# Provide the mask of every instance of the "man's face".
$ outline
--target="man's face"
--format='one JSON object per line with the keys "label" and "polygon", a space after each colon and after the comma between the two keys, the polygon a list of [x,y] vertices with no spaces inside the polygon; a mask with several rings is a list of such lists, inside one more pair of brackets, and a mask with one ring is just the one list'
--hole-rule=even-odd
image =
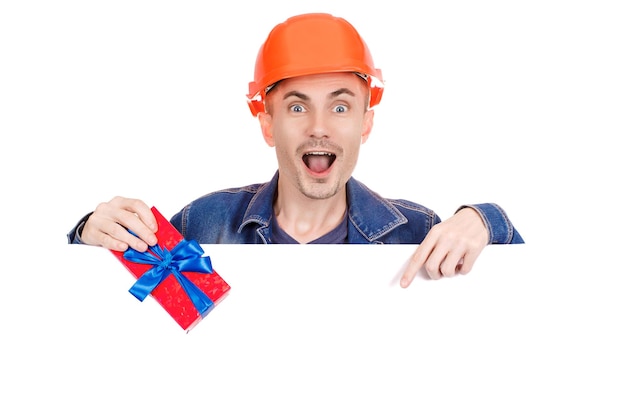
{"label": "man's face", "polygon": [[332,197],[345,189],[345,184],[352,174],[356,165],[361,144],[367,140],[373,124],[373,111],[365,109],[368,99],[368,89],[364,81],[353,73],[330,73],[286,79],[277,84],[266,97],[267,113],[260,113],[260,121],[264,137],[268,145],[275,147],[280,175],[280,192],[299,193],[311,199],[326,199]]}

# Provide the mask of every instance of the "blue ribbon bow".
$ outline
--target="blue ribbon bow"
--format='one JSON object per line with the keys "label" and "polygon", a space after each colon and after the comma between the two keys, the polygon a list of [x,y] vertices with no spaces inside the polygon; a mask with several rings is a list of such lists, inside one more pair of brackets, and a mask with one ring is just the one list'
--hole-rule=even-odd
{"label": "blue ribbon bow", "polygon": [[149,251],[139,252],[131,248],[126,249],[123,256],[126,260],[137,263],[153,265],[153,267],[144,273],[129,290],[136,298],[142,301],[166,278],[172,273],[203,318],[213,306],[213,301],[181,272],[190,272],[213,273],[210,257],[201,257],[204,253],[199,244],[194,240],[188,241],[183,239],[170,251],[166,248],[156,245],[150,246]]}

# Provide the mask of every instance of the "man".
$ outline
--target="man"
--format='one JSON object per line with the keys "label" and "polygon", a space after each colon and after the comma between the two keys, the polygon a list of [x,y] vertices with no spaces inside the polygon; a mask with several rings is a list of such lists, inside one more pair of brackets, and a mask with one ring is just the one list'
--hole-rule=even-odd
{"label": "man", "polygon": [[[430,209],[410,201],[384,199],[352,177],[361,145],[366,142],[373,126],[374,107],[379,103],[383,92],[382,73],[374,65],[369,49],[355,29],[346,20],[326,14],[297,15],[278,25],[271,32],[257,55],[254,80],[249,85],[248,103],[253,114],[258,118],[265,142],[276,151],[278,170],[270,182],[214,192],[193,201],[172,217],[171,222],[185,238],[202,244],[221,243],[357,243],[419,244],[401,278],[401,287],[407,287],[422,267],[434,279],[468,273],[486,244],[524,243],[502,208],[490,203],[461,207],[454,216],[444,222]],[[148,206],[141,200],[115,197],[85,217],[68,235],[69,242],[90,244],[121,251],[131,247],[142,252],[156,243],[154,218]]]}

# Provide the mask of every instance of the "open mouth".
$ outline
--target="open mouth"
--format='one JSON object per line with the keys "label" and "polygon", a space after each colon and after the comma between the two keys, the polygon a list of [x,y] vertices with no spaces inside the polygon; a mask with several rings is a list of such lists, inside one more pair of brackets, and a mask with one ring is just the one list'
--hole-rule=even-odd
{"label": "open mouth", "polygon": [[312,172],[316,173],[320,173],[324,172],[329,169],[336,159],[336,155],[332,153],[328,152],[309,152],[304,154],[302,158],[304,163]]}

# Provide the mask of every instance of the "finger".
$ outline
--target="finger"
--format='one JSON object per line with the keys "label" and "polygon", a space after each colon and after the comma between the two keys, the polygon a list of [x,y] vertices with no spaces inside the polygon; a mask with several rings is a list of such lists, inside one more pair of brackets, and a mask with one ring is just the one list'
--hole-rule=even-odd
{"label": "finger", "polygon": [[464,262],[464,258],[465,252],[460,250],[449,252],[441,262],[439,266],[439,272],[442,277],[451,277],[456,276]]}
{"label": "finger", "polygon": [[[137,243],[137,238],[151,246],[157,244],[157,239],[153,229],[157,226],[149,226],[141,219],[139,214],[138,214],[125,211],[120,213],[119,218],[115,221],[128,230],[119,231],[121,229],[116,228],[112,231],[111,235],[126,242],[133,248],[138,249],[133,245]],[[150,210],[150,215],[152,215],[152,220],[148,219],[149,223],[151,220],[155,225],[156,223]]]}
{"label": "finger", "polygon": [[[147,251],[148,247],[157,244],[157,237],[140,221],[136,219],[138,226],[134,226],[128,228],[116,223],[113,224],[109,223],[110,230],[106,234],[106,242],[110,239],[112,244],[122,248],[125,246],[127,247],[121,250],[125,250],[130,247],[140,252]],[[134,230],[141,230],[141,233],[135,233]]]}
{"label": "finger", "polygon": [[122,227],[120,227],[124,234],[117,235],[114,237],[113,235],[104,233],[102,235],[102,246],[106,248],[118,251],[124,252],[130,247],[140,252],[144,252],[148,249],[148,245],[142,240],[136,237],[129,233]]}
{"label": "finger", "polygon": [[449,278],[454,276],[458,274],[460,269],[463,264],[463,258],[452,254],[448,254],[444,260],[443,260],[439,266],[439,273],[442,277]]}
{"label": "finger", "polygon": [[442,278],[443,276],[441,268],[443,264],[447,258],[449,254],[447,246],[439,244],[433,250],[424,264],[424,267],[428,276],[432,279],[436,280]]}
{"label": "finger", "polygon": [[83,237],[84,241],[99,245],[107,249],[121,251],[125,251],[129,246],[141,252],[147,250],[148,246],[144,241],[128,232],[126,228],[118,223],[98,217],[93,217],[85,226],[83,233]]}
{"label": "finger", "polygon": [[157,222],[150,208],[142,200],[120,197],[115,197],[108,203],[103,203],[96,208],[96,213],[100,208],[102,211],[104,216],[108,216],[127,227],[131,225],[126,223],[134,223],[132,218],[127,215],[132,214],[139,218],[144,225],[153,232],[157,232]]}
{"label": "finger", "polygon": [[470,251],[466,253],[463,259],[463,263],[458,266],[458,272],[463,275],[468,274],[472,269],[482,250],[480,249],[474,251]]}
{"label": "finger", "polygon": [[404,271],[400,281],[400,286],[403,288],[407,288],[411,284],[418,272],[423,266],[425,261],[431,253],[433,247],[425,240],[418,247],[409,260],[408,264]]}

